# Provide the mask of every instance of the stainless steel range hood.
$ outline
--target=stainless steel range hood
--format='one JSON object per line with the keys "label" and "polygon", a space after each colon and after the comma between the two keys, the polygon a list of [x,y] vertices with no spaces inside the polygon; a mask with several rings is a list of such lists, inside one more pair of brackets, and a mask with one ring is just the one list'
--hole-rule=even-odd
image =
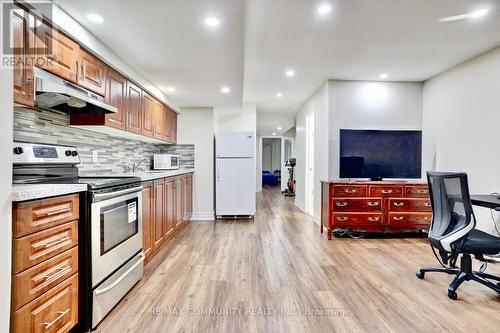
{"label": "stainless steel range hood", "polygon": [[76,85],[39,68],[35,68],[35,74],[36,82],[35,91],[36,89],[35,105],[42,107],[66,112],[77,113],[86,113],[97,114],[114,113],[119,112],[117,108],[102,102],[103,98]]}

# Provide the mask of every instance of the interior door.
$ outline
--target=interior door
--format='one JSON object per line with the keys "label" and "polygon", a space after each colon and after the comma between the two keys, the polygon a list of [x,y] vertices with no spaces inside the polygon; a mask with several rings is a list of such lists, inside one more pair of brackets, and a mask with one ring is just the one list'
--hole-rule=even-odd
{"label": "interior door", "polygon": [[237,158],[233,159],[216,159],[216,215],[255,215],[255,194],[255,168],[253,159],[249,158]]}

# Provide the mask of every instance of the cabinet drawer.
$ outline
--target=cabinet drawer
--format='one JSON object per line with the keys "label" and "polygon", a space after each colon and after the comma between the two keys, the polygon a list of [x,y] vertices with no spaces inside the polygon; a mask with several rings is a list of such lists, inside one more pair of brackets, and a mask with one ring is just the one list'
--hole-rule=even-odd
{"label": "cabinet drawer", "polygon": [[75,247],[21,273],[13,276],[13,308],[18,309],[34,299],[49,290],[76,273],[78,270],[78,248]]}
{"label": "cabinet drawer", "polygon": [[346,212],[349,211],[353,212],[358,211],[376,212],[382,210],[382,198],[333,198],[332,206],[334,211],[342,211]]}
{"label": "cabinet drawer", "polygon": [[367,186],[365,185],[334,185],[333,188],[333,196],[338,197],[366,197],[367,195]]}
{"label": "cabinet drawer", "polygon": [[399,198],[395,199],[389,199],[389,211],[402,212],[430,212],[432,211],[430,199],[424,198]]}
{"label": "cabinet drawer", "polygon": [[388,212],[388,224],[391,226],[417,227],[427,228],[430,224],[432,216],[432,213],[404,213]]}
{"label": "cabinet drawer", "polygon": [[429,195],[429,191],[427,186],[425,185],[406,185],[405,188],[405,196],[408,197],[413,197],[417,198],[422,197],[428,197]]}
{"label": "cabinet drawer", "polygon": [[14,237],[20,237],[53,227],[71,221],[78,220],[79,216],[79,195],[75,194],[66,196],[19,203],[14,203],[14,221],[13,225]]}
{"label": "cabinet drawer", "polygon": [[14,273],[16,274],[41,262],[54,256],[70,249],[78,244],[77,221],[73,221],[62,225],[14,240],[14,254],[13,261]]}
{"label": "cabinet drawer", "polygon": [[403,195],[403,186],[385,185],[370,185],[369,188],[369,196],[372,197],[402,197]]}
{"label": "cabinet drawer", "polygon": [[68,332],[78,321],[78,275],[77,273],[54,288],[12,314],[12,319],[11,328],[12,332],[51,333],[57,333]]}
{"label": "cabinet drawer", "polygon": [[333,224],[338,226],[345,225],[346,227],[352,225],[383,225],[383,217],[382,213],[333,213]]}

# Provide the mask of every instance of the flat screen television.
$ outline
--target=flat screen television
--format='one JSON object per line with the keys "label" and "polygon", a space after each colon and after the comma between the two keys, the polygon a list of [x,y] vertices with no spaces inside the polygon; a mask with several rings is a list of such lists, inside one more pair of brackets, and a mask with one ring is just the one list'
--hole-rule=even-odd
{"label": "flat screen television", "polygon": [[369,178],[373,180],[380,180],[384,178],[421,178],[422,140],[422,132],[411,130],[362,130],[340,129],[340,178]]}

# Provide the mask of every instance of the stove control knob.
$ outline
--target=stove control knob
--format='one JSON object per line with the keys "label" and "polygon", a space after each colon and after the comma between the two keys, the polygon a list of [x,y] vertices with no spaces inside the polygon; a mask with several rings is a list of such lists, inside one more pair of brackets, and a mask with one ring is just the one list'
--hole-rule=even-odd
{"label": "stove control knob", "polygon": [[77,156],[78,154],[79,153],[75,150],[71,152],[72,157],[73,156]]}
{"label": "stove control knob", "polygon": [[66,156],[71,156],[72,154],[71,150],[66,150],[65,153]]}
{"label": "stove control knob", "polygon": [[13,149],[15,154],[18,155],[22,154],[24,151],[25,150],[21,147],[16,147]]}

